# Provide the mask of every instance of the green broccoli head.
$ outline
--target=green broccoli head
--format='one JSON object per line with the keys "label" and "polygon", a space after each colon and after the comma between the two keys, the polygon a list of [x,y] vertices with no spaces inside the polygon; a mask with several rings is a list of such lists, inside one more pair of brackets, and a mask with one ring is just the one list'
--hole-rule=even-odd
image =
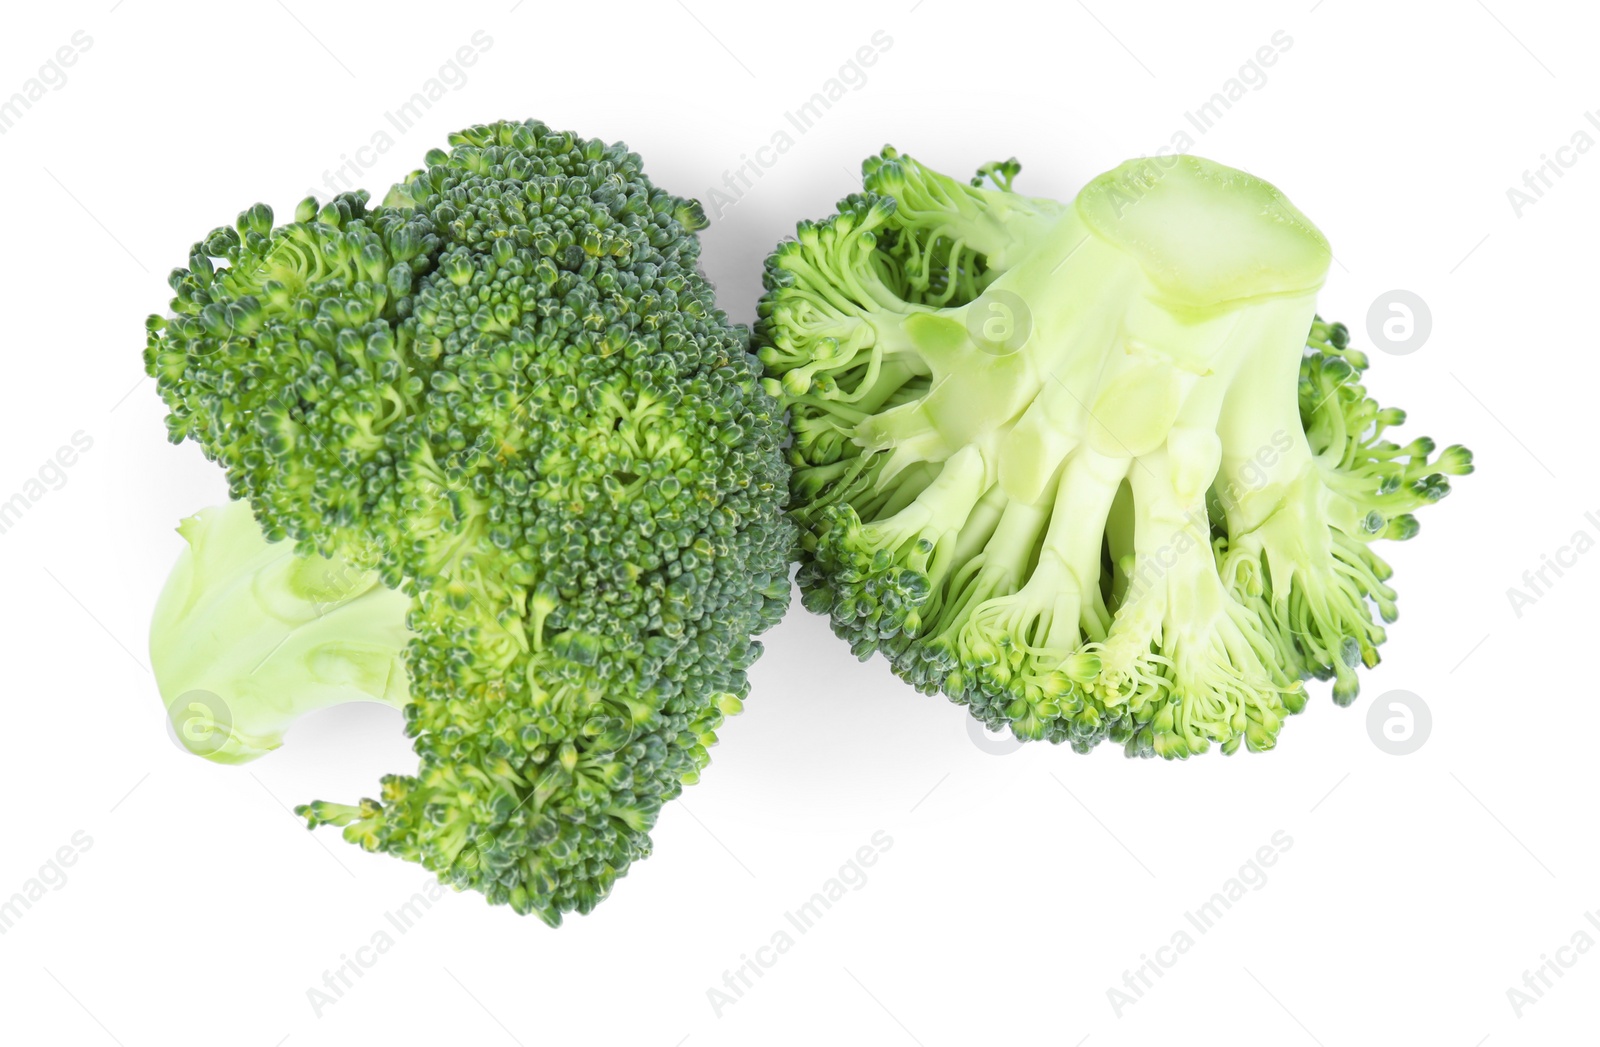
{"label": "green broccoli head", "polygon": [[864,163],[864,188],[824,222],[806,222],[769,257],[755,338],[770,388],[791,410],[792,515],[801,529],[803,597],[864,660],[879,651],[904,680],[965,705],[989,727],[1088,750],[1108,737],[1132,755],[1188,756],[1211,747],[1270,749],[1286,714],[1303,709],[1305,677],[1333,678],[1336,702],[1355,698],[1357,665],[1375,665],[1386,622],[1396,615],[1389,570],[1371,543],[1415,534],[1414,510],[1448,493],[1447,477],[1472,470],[1468,451],[1385,439],[1404,414],[1376,406],[1359,381],[1367,359],[1349,348],[1346,328],[1315,317],[1315,299],[1331,256],[1322,234],[1270,184],[1193,156],[1131,162],[1091,182],[1071,205],[1015,194],[1016,161],[986,165],[968,185],[888,149]]}
{"label": "green broccoli head", "polygon": [[[420,768],[383,779],[381,799],[301,807],[309,822],[343,825],[346,839],[426,865],[448,882],[557,923],[565,910],[588,911],[648,848],[658,809],[696,779],[724,716],[738,710],[759,645],[751,639],[785,611],[793,527],[783,516],[786,480],[780,408],[761,388],[745,330],[728,322],[697,266],[700,206],[652,186],[636,153],[526,121],[463,130],[373,208],[363,192],[302,204],[286,226],[259,204],[193,247],[189,267],[173,272],[172,316],[150,318],[146,364],[168,406],[172,440],[192,439],[227,471],[232,497],[249,503],[260,526],[254,549],[241,537],[236,566],[247,573],[272,541],[405,593],[404,688],[349,693],[402,704]],[[215,635],[174,628],[152,638],[157,651],[198,643],[235,672],[211,681],[239,725],[259,713],[246,659],[228,657]],[[286,718],[325,699],[309,686],[265,718]],[[318,621],[304,645],[323,652],[337,639]],[[169,703],[194,683],[192,672],[162,682]],[[280,696],[294,691],[281,656],[274,663]],[[375,601],[373,615],[392,615],[392,602]]]}

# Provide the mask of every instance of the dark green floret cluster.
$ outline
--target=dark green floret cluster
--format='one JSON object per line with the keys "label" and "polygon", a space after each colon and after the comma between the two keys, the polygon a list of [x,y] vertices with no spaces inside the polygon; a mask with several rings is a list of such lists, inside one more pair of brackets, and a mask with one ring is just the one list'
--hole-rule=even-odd
{"label": "dark green floret cluster", "polygon": [[[374,207],[364,192],[302,203],[286,225],[260,204],[194,246],[188,267],[173,272],[171,316],[150,318],[146,364],[168,406],[172,441],[193,440],[226,471],[232,497],[249,506],[258,525],[203,514],[185,525],[193,562],[179,567],[158,611],[153,646],[164,695],[183,736],[216,759],[245,760],[276,746],[289,722],[309,708],[355,697],[399,705],[420,762],[414,773],[384,777],[380,798],[300,807],[311,825],[336,824],[358,845],[418,862],[450,883],[558,924],[564,911],[588,912],[649,848],[657,812],[700,774],[724,717],[739,710],[760,645],[753,639],[786,609],[793,526],[782,514],[786,483],[781,409],[761,387],[745,331],[725,318],[698,267],[700,206],[651,185],[635,153],[526,121],[462,130]],[[273,601],[278,631],[263,630],[241,605]],[[224,655],[208,631],[237,620],[234,650]],[[196,691],[218,699],[197,725],[190,713]],[[206,659],[189,654],[208,635]]]}

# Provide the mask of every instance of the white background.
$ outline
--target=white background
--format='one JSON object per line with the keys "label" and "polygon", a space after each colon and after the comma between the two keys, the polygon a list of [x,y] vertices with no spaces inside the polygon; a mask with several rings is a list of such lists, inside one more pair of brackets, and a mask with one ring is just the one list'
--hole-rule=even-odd
{"label": "white background", "polygon": [[[1592,811],[1598,555],[1584,555],[1518,616],[1506,592],[1583,531],[1600,536],[1594,468],[1596,158],[1569,150],[1560,180],[1518,215],[1506,192],[1582,129],[1600,98],[1592,20],[1574,3],[1300,1],[1292,4],[1044,3],[577,3],[187,4],[100,0],[12,8],[0,33],[0,99],[17,90],[81,30],[93,44],[0,138],[6,228],[0,259],[5,365],[0,501],[21,490],[80,429],[94,444],[0,541],[7,660],[0,738],[0,899],[25,886],[79,830],[93,843],[0,940],[0,1039],[15,1043],[238,1045],[471,1042],[485,1044],[1158,1044],[1549,1044],[1588,1041],[1600,992],[1600,952],[1585,954],[1519,1018],[1506,993],[1600,908]],[[1403,614],[1354,708],[1335,709],[1322,685],[1273,753],[1164,763],[1036,746],[995,756],[973,742],[963,710],[900,685],[879,662],[862,665],[799,605],[768,641],[745,714],[728,723],[705,780],[661,816],[655,850],[594,914],[555,931],[470,895],[446,895],[320,1017],[306,994],[427,881],[422,869],[304,830],[286,808],[313,796],[368,796],[382,773],[413,766],[396,713],[369,706],[314,717],[277,753],[243,769],[209,765],[169,742],[144,648],[149,608],[179,548],[175,520],[224,496],[223,478],[191,447],[166,444],[157,395],[140,373],[144,315],[166,308],[165,275],[200,235],[260,199],[284,214],[348,155],[377,195],[461,124],[528,116],[635,147],[659,185],[704,198],[881,29],[892,45],[704,234],[705,266],[733,316],[752,318],[763,255],[801,217],[820,217],[855,186],[858,161],[888,141],[955,175],[1015,153],[1024,192],[1068,198],[1092,175],[1191,131],[1194,151],[1268,177],[1326,232],[1338,256],[1321,308],[1363,334],[1368,306],[1395,287],[1423,296],[1434,326],[1419,352],[1375,356],[1368,388],[1412,414],[1407,432],[1469,443],[1480,464],[1407,546],[1390,546]],[[720,1017],[706,995],[880,829],[894,841],[867,877]],[[1120,1017],[1107,994],[1280,829],[1294,841],[1266,877]],[[492,46],[388,153],[357,152],[480,29]],[[1388,756],[1368,737],[1367,709],[1391,690],[1414,691],[1433,711],[1433,733],[1415,755]],[[1281,29],[1293,44],[1204,135],[1185,120]]]}

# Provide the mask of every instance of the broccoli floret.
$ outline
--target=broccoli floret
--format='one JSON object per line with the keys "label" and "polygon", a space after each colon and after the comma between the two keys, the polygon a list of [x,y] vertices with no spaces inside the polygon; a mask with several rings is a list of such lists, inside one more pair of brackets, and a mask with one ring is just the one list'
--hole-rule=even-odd
{"label": "broccoli floret", "polygon": [[[373,208],[364,192],[302,203],[286,226],[259,204],[193,247],[188,268],[173,272],[171,317],[151,317],[146,362],[168,407],[171,439],[191,439],[226,470],[232,497],[249,504],[261,528],[255,554],[242,547],[233,561],[246,576],[271,541],[404,593],[404,721],[421,763],[415,773],[384,777],[380,799],[301,806],[309,825],[340,824],[348,841],[420,863],[448,882],[557,924],[566,910],[589,911],[648,849],[659,808],[698,778],[723,717],[739,710],[761,633],[786,610],[793,528],[783,515],[787,471],[780,408],[762,389],[746,330],[727,321],[697,265],[702,209],[651,185],[636,153],[527,121],[462,130]],[[156,631],[156,648],[232,670],[208,678],[237,725],[272,724],[217,751],[243,757],[277,741],[286,715],[318,702],[319,663],[305,659],[297,682],[287,650],[270,661],[279,706],[264,710],[247,661],[227,646],[258,647],[248,614]],[[324,650],[334,613],[305,640],[307,650]],[[191,674],[162,684],[172,702]],[[373,605],[393,633],[390,604]]]}
{"label": "broccoli floret", "polygon": [[1349,347],[1347,329],[1315,317],[1315,299],[1332,256],[1322,234],[1269,183],[1193,156],[1131,162],[1092,181],[1070,205],[1014,193],[1015,160],[985,166],[968,185],[888,149],[864,163],[864,191],[841,201],[838,215],[801,226],[769,256],[755,337],[770,388],[791,410],[792,515],[801,528],[803,597],[864,660],[879,651],[907,682],[965,705],[986,726],[1087,751],[1107,737],[1139,756],[1272,748],[1285,715],[1303,709],[1305,677],[1332,678],[1337,703],[1356,697],[1356,665],[1374,666],[1385,623],[1396,616],[1389,569],[1370,543],[1415,534],[1414,509],[1439,499],[1472,464],[1466,449],[1384,439],[1404,414],[1376,406],[1358,380],[1368,361]]}

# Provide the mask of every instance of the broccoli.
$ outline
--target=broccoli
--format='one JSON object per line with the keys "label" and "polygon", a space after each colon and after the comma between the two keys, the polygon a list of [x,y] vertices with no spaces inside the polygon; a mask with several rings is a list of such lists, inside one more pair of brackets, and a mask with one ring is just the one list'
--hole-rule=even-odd
{"label": "broccoli", "polygon": [[[401,705],[419,768],[383,778],[380,799],[300,806],[310,826],[341,825],[346,840],[419,863],[447,882],[557,925],[565,911],[589,912],[633,862],[648,855],[658,810],[698,777],[724,717],[740,710],[760,634],[786,610],[794,532],[783,512],[787,476],[781,408],[761,389],[746,330],[727,321],[697,265],[703,210],[650,184],[636,153],[529,122],[470,127],[372,206],[365,191],[301,203],[287,225],[260,203],[206,237],[172,276],[171,316],[149,319],[146,365],[167,405],[171,440],[192,440],[226,471],[231,496],[250,508],[219,508],[184,525],[190,546],[153,622],[153,661],[181,737],[218,760],[245,760],[275,746],[296,714],[328,702],[362,697]],[[214,694],[225,714],[210,716],[193,691]]]}
{"label": "broccoli", "polygon": [[1370,543],[1415,535],[1413,510],[1448,493],[1447,476],[1470,472],[1470,452],[1420,438],[1402,446],[1384,438],[1405,414],[1375,404],[1358,380],[1368,364],[1342,325],[1323,322],[1313,310],[1331,255],[1323,235],[1271,184],[1188,155],[1130,162],[1090,182],[1070,205],[1014,193],[1015,160],[985,166],[968,185],[888,149],[863,163],[864,185],[823,222],[803,222],[768,258],[755,338],[771,390],[791,411],[791,514],[801,529],[803,598],[863,660],[880,651],[898,675],[925,693],[942,692],[990,728],[1088,750],[1108,737],[1139,757],[1271,749],[1285,716],[1305,706],[1304,678],[1333,679],[1333,699],[1345,706],[1357,695],[1356,665],[1376,665],[1383,628],[1397,613],[1389,569]]}
{"label": "broccoli", "polygon": [[246,501],[237,501],[204,510],[182,521],[177,529],[187,544],[156,603],[151,626],[153,668],[178,739],[187,748],[218,763],[242,764],[277,749],[294,720],[312,710],[357,700],[379,701],[403,709],[410,691],[402,654],[411,637],[405,621],[412,602],[405,594],[384,585],[377,571],[350,564],[344,557],[296,556],[294,542],[268,542]]}

